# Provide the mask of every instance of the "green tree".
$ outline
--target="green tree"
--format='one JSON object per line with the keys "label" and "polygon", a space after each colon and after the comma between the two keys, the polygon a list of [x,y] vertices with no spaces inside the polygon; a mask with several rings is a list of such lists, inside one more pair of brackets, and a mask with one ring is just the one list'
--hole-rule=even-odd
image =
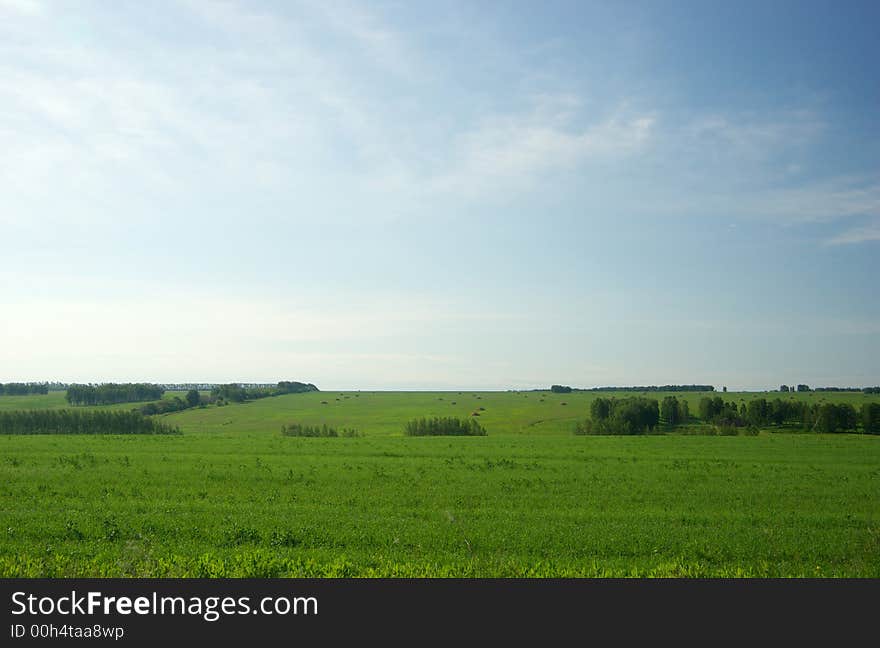
{"label": "green tree", "polygon": [[612,405],[611,400],[607,398],[600,398],[595,399],[591,404],[590,409],[592,418],[595,420],[605,420],[610,416]]}
{"label": "green tree", "polygon": [[771,421],[772,407],[765,398],[757,398],[748,402],[745,415],[746,420],[751,424],[759,427],[767,425]]}
{"label": "green tree", "polygon": [[663,400],[660,406],[660,417],[669,425],[678,425],[681,421],[681,411],[680,404],[677,398],[673,396],[666,396]]}
{"label": "green tree", "polygon": [[195,407],[199,405],[201,400],[200,395],[198,391],[194,389],[188,391],[185,398],[186,402],[189,407]]}
{"label": "green tree", "polygon": [[679,414],[681,423],[686,423],[690,420],[690,416],[689,407],[687,400],[682,399],[679,403]]}
{"label": "green tree", "polygon": [[864,403],[861,409],[863,429],[865,434],[880,434],[880,403]]}

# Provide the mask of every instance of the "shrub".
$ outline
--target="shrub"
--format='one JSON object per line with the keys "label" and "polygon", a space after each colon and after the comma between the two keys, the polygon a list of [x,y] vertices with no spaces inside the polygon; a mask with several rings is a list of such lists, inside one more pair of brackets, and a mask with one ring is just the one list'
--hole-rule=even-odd
{"label": "shrub", "polygon": [[601,419],[597,420],[593,419],[587,419],[577,423],[574,432],[577,435],[606,435],[615,434],[607,419]]}
{"label": "shrub", "polygon": [[729,423],[722,423],[715,426],[715,433],[719,436],[734,436],[738,435],[739,431],[738,427]]}
{"label": "shrub", "polygon": [[165,399],[139,407],[139,411],[146,416],[161,414],[185,410],[191,407],[187,402],[176,396],[170,399]]}

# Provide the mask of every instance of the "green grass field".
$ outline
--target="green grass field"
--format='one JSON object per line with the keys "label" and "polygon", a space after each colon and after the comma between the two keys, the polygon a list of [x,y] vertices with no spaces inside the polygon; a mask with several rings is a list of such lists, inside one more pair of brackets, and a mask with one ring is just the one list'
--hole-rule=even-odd
{"label": "green grass field", "polygon": [[[880,577],[880,436],[762,433],[755,437],[712,437],[671,434],[634,437],[578,437],[571,434],[575,421],[587,417],[594,393],[322,392],[272,397],[244,404],[188,410],[162,417],[183,430],[182,436],[0,436],[0,576],[709,576]],[[489,437],[411,438],[402,436],[403,422],[417,416],[446,415],[468,416],[477,411]],[[282,424],[323,424],[357,428],[364,437],[322,439],[282,437]],[[0,409],[66,406],[61,392],[44,396],[0,397]],[[861,403],[879,396],[814,392],[786,397]],[[759,395],[729,393],[724,398],[739,400]],[[692,413],[701,395],[689,394]]]}

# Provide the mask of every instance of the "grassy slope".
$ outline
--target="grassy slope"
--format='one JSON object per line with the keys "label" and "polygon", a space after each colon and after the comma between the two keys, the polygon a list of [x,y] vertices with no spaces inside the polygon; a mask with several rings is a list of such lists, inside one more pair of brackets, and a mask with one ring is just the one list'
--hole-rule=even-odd
{"label": "grassy slope", "polygon": [[[182,437],[0,437],[0,507],[4,512],[0,546],[0,576],[43,575],[538,575],[794,575],[880,576],[880,437],[764,434],[758,437],[573,437],[572,421],[585,416],[592,394],[482,393],[321,393],[270,398],[242,405],[191,410],[166,416],[186,432]],[[465,416],[479,407],[490,437],[414,439],[399,436],[402,422],[413,416],[452,413]],[[281,437],[280,426],[289,422],[351,424],[368,435],[358,439],[302,439]],[[864,395],[845,394],[841,398],[860,403]]]}

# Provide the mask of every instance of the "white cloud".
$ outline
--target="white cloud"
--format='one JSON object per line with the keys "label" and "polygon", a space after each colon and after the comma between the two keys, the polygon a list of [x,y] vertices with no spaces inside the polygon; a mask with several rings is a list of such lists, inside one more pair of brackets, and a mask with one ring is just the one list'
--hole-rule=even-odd
{"label": "white cloud", "polygon": [[45,5],[38,0],[0,0],[0,12],[5,12],[30,16],[35,16],[45,14]]}

